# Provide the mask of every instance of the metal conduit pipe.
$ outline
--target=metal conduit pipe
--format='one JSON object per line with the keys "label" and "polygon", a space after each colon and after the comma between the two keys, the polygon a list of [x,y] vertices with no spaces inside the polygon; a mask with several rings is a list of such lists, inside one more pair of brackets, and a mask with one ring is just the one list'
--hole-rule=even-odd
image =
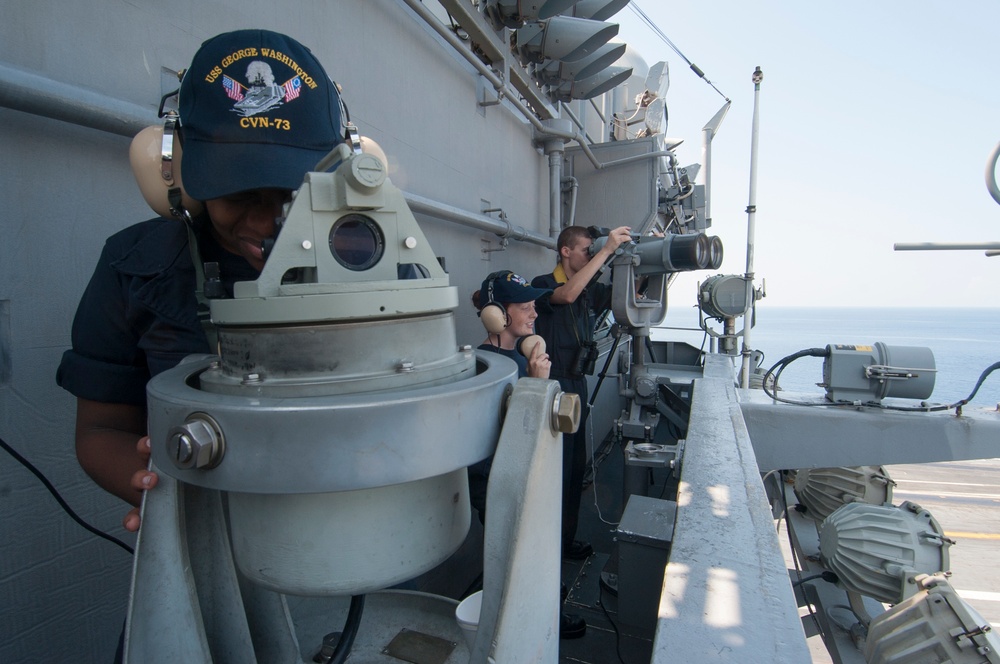
{"label": "metal conduit pipe", "polygon": [[131,138],[142,129],[157,122],[156,110],[113,98],[85,88],[55,81],[46,77],[0,63],[0,106],[42,117],[50,118]]}
{"label": "metal conduit pipe", "polygon": [[[109,97],[78,86],[62,83],[0,63],[0,106],[38,116],[67,122],[81,126],[131,138],[142,129],[157,122],[156,111],[138,105]],[[474,214],[414,195],[404,194],[411,206],[417,210],[434,217],[491,232],[500,236],[530,242],[552,249],[556,246],[551,238],[535,234],[484,215]]]}
{"label": "metal conduit pipe", "polygon": [[550,234],[554,237],[558,235],[562,228],[561,219],[561,195],[562,173],[562,164],[563,154],[562,150],[554,150],[548,152],[550,189],[549,196],[550,205],[549,214],[549,224]]}
{"label": "metal conduit pipe", "polygon": [[563,182],[569,186],[570,190],[570,196],[569,211],[567,217],[567,226],[575,225],[575,216],[577,200],[578,196],[579,184],[578,180],[574,177],[570,176],[563,177]]}
{"label": "metal conduit pipe", "polygon": [[[548,156],[549,164],[549,227],[551,236],[556,237],[562,231],[561,206],[561,194],[563,167],[563,159],[565,151],[565,142],[562,138],[547,137],[544,143],[544,153]],[[552,131],[565,133],[567,128],[571,128],[570,120],[554,119],[545,121],[546,127]]]}
{"label": "metal conduit pipe", "polygon": [[[594,142],[591,136],[585,132],[585,128],[583,124],[576,114],[572,110],[568,104],[561,102],[561,109],[572,121],[574,125],[584,132],[584,136],[588,142]],[[603,115],[601,115],[602,124],[604,121]]]}
{"label": "metal conduit pipe", "polygon": [[555,250],[555,240],[549,237],[530,232],[523,227],[510,224],[485,215],[473,213],[413,194],[404,192],[404,197],[413,212],[422,214],[484,231],[494,233],[500,237],[532,243]]}

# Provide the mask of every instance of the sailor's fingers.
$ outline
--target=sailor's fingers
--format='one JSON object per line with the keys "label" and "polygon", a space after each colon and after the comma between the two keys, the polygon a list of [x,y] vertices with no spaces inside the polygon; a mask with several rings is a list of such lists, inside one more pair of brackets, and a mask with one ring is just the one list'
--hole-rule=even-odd
{"label": "sailor's fingers", "polygon": [[140,438],[137,443],[137,451],[140,456],[145,459],[148,460],[151,454],[151,445],[149,435]]}
{"label": "sailor's fingers", "polygon": [[158,483],[158,475],[153,471],[142,469],[134,473],[130,481],[131,487],[137,490],[146,490],[154,488]]}
{"label": "sailor's fingers", "polygon": [[123,526],[128,532],[137,532],[141,524],[140,513],[140,507],[133,507],[127,514],[123,520]]}

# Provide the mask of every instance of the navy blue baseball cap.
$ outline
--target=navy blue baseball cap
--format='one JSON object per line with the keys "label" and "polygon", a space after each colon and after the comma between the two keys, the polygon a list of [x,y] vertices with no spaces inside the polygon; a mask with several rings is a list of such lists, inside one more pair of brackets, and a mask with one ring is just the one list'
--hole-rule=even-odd
{"label": "navy blue baseball cap", "polygon": [[552,289],[542,289],[533,287],[522,277],[508,270],[491,273],[482,283],[479,300],[483,306],[491,302],[495,302],[499,304],[522,303],[536,300],[551,293]]}
{"label": "navy blue baseball cap", "polygon": [[345,137],[339,91],[310,50],[287,35],[265,30],[241,30],[219,35],[203,42],[182,79],[178,98],[183,150],[182,163],[184,186],[191,198],[203,201],[249,190],[263,188],[298,189],[305,175]]}

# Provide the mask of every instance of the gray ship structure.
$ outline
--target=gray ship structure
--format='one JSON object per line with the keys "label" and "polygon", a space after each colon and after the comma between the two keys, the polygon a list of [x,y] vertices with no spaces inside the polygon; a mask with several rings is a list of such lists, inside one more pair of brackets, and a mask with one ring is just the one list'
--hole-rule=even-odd
{"label": "gray ship structure", "polygon": [[[386,0],[329,2],[101,3],[86,0],[61,7],[58,19],[37,2],[10,7],[0,65],[7,243],[0,262],[6,294],[0,297],[0,423],[3,439],[33,461],[78,512],[120,538],[123,506],[87,480],[73,458],[73,402],[52,381],[79,297],[106,235],[150,215],[134,184],[126,157],[131,139],[170,110],[178,72],[205,37],[251,24],[288,33],[311,47],[340,84],[350,111],[350,138],[308,174],[289,206],[259,278],[210,303],[221,352],[188,359],[148,384],[149,428],[160,485],[143,500],[143,525],[131,556],[70,523],[38,481],[13,462],[4,464],[3,662],[109,660],[125,619],[125,662],[645,663],[682,662],[1000,662],[1000,639],[948,583],[950,540],[934,516],[916,502],[894,500],[889,464],[996,458],[1000,413],[962,403],[934,404],[935,361],[928,348],[871,344],[808,349],[766,367],[752,347],[752,314],[764,296],[749,249],[745,274],[719,275],[724,242],[711,231],[711,151],[730,104],[705,121],[701,164],[681,164],[666,128],[668,63],[647,61],[614,36],[628,0]],[[602,513],[586,508],[580,532],[596,549],[586,561],[562,561],[559,540],[561,435],[580,426],[580,395],[562,393],[556,381],[520,378],[510,359],[473,349],[484,334],[468,298],[486,273],[503,268],[532,276],[552,265],[556,234],[569,224],[591,228],[598,247],[606,226],[631,225],[634,241],[621,247],[599,277],[613,284],[613,310],[596,324],[600,355],[592,382],[590,482],[611,500]],[[704,273],[696,304],[710,350],[650,338],[666,314],[671,283],[689,270]],[[793,395],[779,384],[785,366],[805,355],[823,360],[823,393]],[[494,453],[486,527],[470,512],[466,467]],[[233,91],[246,114],[287,94],[277,81]],[[559,640],[560,581],[567,590],[565,609],[585,615],[589,628],[583,639]],[[369,239],[362,254],[340,251],[342,234]],[[747,81],[759,95],[765,72],[748,68]],[[104,39],[77,40],[80,24]],[[751,188],[748,246],[752,247],[754,194]]]}

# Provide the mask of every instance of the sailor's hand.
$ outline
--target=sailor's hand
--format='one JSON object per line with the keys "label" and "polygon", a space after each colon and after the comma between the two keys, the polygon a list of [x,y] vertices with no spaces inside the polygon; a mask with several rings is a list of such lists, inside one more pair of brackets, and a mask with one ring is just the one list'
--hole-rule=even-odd
{"label": "sailor's hand", "polygon": [[608,235],[608,239],[605,246],[609,248],[612,252],[622,244],[631,241],[631,228],[627,226],[621,226],[610,231]]}
{"label": "sailor's hand", "polygon": [[548,379],[551,368],[551,361],[548,354],[542,349],[543,344],[539,343],[534,346],[531,354],[528,360],[528,373],[530,377]]}
{"label": "sailor's hand", "polygon": [[[144,436],[137,442],[137,453],[143,460],[145,468],[134,473],[131,479],[132,488],[143,491],[154,488],[158,482],[157,474],[148,469],[149,460],[151,451],[149,436]],[[128,512],[123,520],[123,527],[130,532],[137,532],[141,524],[140,513],[140,506],[135,506]]]}

